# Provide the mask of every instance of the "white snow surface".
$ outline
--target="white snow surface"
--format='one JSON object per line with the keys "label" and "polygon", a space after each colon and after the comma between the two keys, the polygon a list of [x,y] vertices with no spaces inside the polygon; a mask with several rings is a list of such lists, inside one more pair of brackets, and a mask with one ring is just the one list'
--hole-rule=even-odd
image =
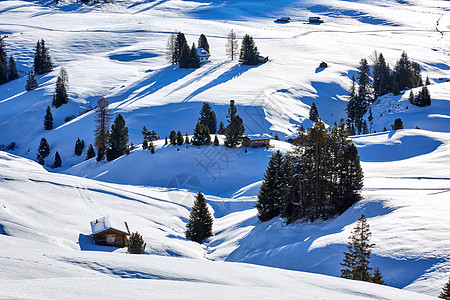
{"label": "white snow surface", "polygon": [[[5,34],[6,52],[14,55],[21,78],[0,86],[0,144],[16,143],[18,148],[10,153],[0,152],[0,298],[141,298],[144,293],[159,298],[194,298],[200,289],[213,298],[247,297],[251,298],[396,299],[425,299],[438,294],[450,274],[449,222],[450,160],[450,2],[426,0],[387,1],[299,0],[189,1],[174,0],[142,1],[116,0],[110,4],[84,6],[74,1],[60,0],[58,6],[52,1],[0,1],[0,34]],[[220,121],[225,123],[229,100],[235,100],[248,134],[291,137],[299,125],[310,126],[309,107],[315,101],[321,118],[329,125],[345,116],[347,90],[361,58],[370,56],[374,50],[381,52],[392,67],[403,50],[421,65],[423,77],[429,76],[432,105],[425,108],[412,107],[408,101],[409,90],[399,96],[385,95],[371,106],[374,120],[371,130],[379,132],[352,138],[359,150],[365,177],[362,201],[337,218],[323,222],[285,226],[281,218],[260,224],[253,208],[269,157],[275,150],[290,151],[292,146],[282,141],[272,141],[270,149],[228,149],[223,146],[165,146],[163,140],[171,130],[192,133],[203,101],[210,102]],[[94,106],[99,95],[108,97],[112,114],[124,115],[134,147],[131,154],[108,163],[84,159],[73,154],[76,138],[84,139],[87,147],[94,139]],[[379,267],[389,287],[338,279],[348,235],[363,212],[368,218],[374,244],[371,267]],[[93,245],[88,222],[107,215],[127,222],[131,231],[138,231],[147,239],[146,255],[128,255],[126,250]],[[190,46],[203,32],[209,40],[212,61],[195,70],[183,70],[165,63],[165,46],[170,33],[179,30],[184,32]],[[185,240],[184,232],[194,193],[203,190],[214,216],[214,236],[201,245]],[[241,66],[225,57],[225,39],[232,28],[240,38],[247,33],[253,36],[261,54],[270,58],[268,63],[255,67]],[[39,89],[25,93],[26,73],[32,68],[35,43],[44,38],[55,65],[54,71],[38,77]],[[69,103],[53,110],[54,130],[44,131],[42,123],[46,107],[50,105],[60,66],[66,68],[69,75]],[[141,148],[143,125],[161,135],[153,155]],[[51,152],[43,167],[35,163],[37,147],[43,136],[49,141]],[[381,132],[397,118],[402,118],[406,130]],[[50,169],[56,150],[62,156],[63,167]],[[319,16],[326,22],[320,25],[306,24],[309,16]],[[291,16],[290,24],[273,23],[280,16]],[[328,69],[318,68],[320,61],[328,62]]]}

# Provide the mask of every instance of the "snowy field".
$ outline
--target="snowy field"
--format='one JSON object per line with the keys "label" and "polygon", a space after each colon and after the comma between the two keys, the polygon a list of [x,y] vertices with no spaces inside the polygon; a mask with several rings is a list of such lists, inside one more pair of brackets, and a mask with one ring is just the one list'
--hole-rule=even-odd
{"label": "snowy field", "polygon": [[[56,7],[52,1],[0,1],[0,34],[5,34],[6,53],[14,55],[21,78],[0,86],[0,144],[17,143],[17,149],[10,154],[0,151],[0,227],[1,251],[0,298],[101,298],[106,295],[118,298],[136,297],[146,293],[163,298],[194,297],[200,288],[218,299],[247,294],[250,298],[311,298],[315,296],[326,299],[424,299],[438,294],[450,273],[450,226],[448,222],[450,181],[450,2],[426,0],[390,1],[295,0],[195,1],[167,0],[143,1],[115,0],[113,4],[82,6],[74,1],[62,0]],[[309,107],[315,101],[321,118],[329,125],[345,116],[346,95],[360,58],[369,58],[375,49],[382,53],[392,68],[403,50],[422,66],[422,76],[430,79],[431,106],[425,108],[411,107],[407,92],[398,96],[386,95],[372,105],[374,133],[352,138],[358,147],[365,176],[362,201],[341,216],[325,222],[285,226],[280,218],[260,224],[253,206],[270,155],[277,149],[290,151],[289,143],[273,141],[271,149],[227,149],[223,147],[164,146],[163,140],[156,142],[156,154],[141,149],[143,125],[165,138],[171,130],[192,133],[203,101],[210,102],[220,121],[225,123],[229,100],[235,99],[247,133],[279,135],[281,139],[293,135],[299,125],[310,126]],[[94,106],[99,96],[108,97],[112,113],[124,115],[135,149],[128,155],[111,162],[85,161],[73,154],[76,138],[84,139],[86,146],[94,142]],[[337,278],[348,236],[362,212],[368,217],[374,244],[372,266],[379,267],[388,285],[405,291]],[[92,245],[88,222],[105,214],[127,221],[133,231],[139,231],[147,240],[146,256],[125,255],[125,250]],[[203,33],[208,37],[213,61],[197,69],[182,70],[165,62],[165,48],[170,32],[184,31],[190,46]],[[194,191],[202,189],[215,216],[214,234],[204,246],[187,241],[184,232]],[[225,56],[225,37],[232,28],[240,38],[245,34],[252,35],[261,54],[270,58],[268,63],[254,67],[237,65]],[[45,40],[55,65],[53,72],[37,77],[39,88],[25,93],[26,73],[32,68],[35,43],[39,39]],[[60,67],[66,68],[69,75],[69,103],[53,111],[54,130],[43,131],[45,108],[50,105]],[[44,168],[34,162],[41,137],[48,139],[51,151]],[[397,118],[402,118],[406,130],[380,132]],[[58,170],[49,169],[57,150],[64,164]],[[307,24],[308,16],[321,16],[326,22],[320,25]],[[291,16],[291,24],[278,24],[273,21],[282,16]],[[329,68],[318,69],[320,61],[328,62]]]}

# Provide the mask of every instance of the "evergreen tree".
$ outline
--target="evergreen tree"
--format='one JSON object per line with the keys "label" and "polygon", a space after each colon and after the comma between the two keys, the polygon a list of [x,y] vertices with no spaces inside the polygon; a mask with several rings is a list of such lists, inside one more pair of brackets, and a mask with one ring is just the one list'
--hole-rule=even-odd
{"label": "evergreen tree", "polygon": [[11,81],[16,79],[19,78],[19,77],[15,61],[12,55],[10,57],[8,71],[8,80]]}
{"label": "evergreen tree", "polygon": [[369,240],[371,233],[366,219],[364,215],[361,215],[349,239],[349,243],[347,245],[348,252],[344,252],[344,259],[342,264],[343,268],[341,271],[341,277],[349,279],[364,281],[371,281],[372,277],[370,273],[371,267],[369,267],[371,252],[371,248],[375,244],[371,244]]}
{"label": "evergreen tree", "polygon": [[180,146],[183,144],[184,140],[182,133],[179,131],[178,130],[176,137],[176,143],[179,147]]}
{"label": "evergreen tree", "polygon": [[213,219],[208,209],[206,201],[202,192],[199,191],[189,216],[189,221],[186,227],[186,238],[195,242],[200,243],[206,238],[212,236],[212,231]]}
{"label": "evergreen tree", "polygon": [[408,97],[410,104],[415,105],[416,105],[415,99],[416,100],[413,90],[411,90],[409,95],[409,99]]}
{"label": "evergreen tree", "polygon": [[442,299],[450,300],[450,277],[449,280],[444,286],[441,293],[440,293],[438,297]]}
{"label": "evergreen tree", "polygon": [[197,123],[194,130],[193,136],[191,140],[192,145],[198,146],[203,145],[204,140],[202,124],[201,126],[200,122],[197,122]]}
{"label": "evergreen tree", "polygon": [[165,139],[165,145],[168,145],[168,140],[166,136]]}
{"label": "evergreen tree", "polygon": [[153,142],[150,142],[148,147],[152,155],[153,154],[155,153],[155,148]]}
{"label": "evergreen tree", "polygon": [[413,87],[423,86],[423,81],[422,81],[420,65],[416,62],[411,62],[411,73],[413,85]]}
{"label": "evergreen tree", "polygon": [[223,122],[220,122],[219,127],[219,129],[217,131],[218,134],[224,134],[225,132],[225,128]]}
{"label": "evergreen tree", "polygon": [[204,125],[201,126],[203,140],[202,144],[205,145],[211,145],[211,139],[210,132],[208,127]]}
{"label": "evergreen tree", "polygon": [[382,285],[385,285],[385,283],[383,279],[383,277],[378,267],[377,266],[374,270],[373,274],[371,278],[370,282]]}
{"label": "evergreen tree", "polygon": [[3,84],[7,82],[8,80],[8,72],[7,59],[7,55],[5,49],[5,44],[3,38],[4,37],[0,37],[0,84]]}
{"label": "evergreen tree", "polygon": [[389,68],[381,52],[374,63],[373,72],[373,85],[374,95],[375,99],[390,92],[391,88],[391,76]]}
{"label": "evergreen tree", "polygon": [[398,84],[398,86],[399,90],[403,90],[406,88],[413,88],[414,86],[413,71],[412,73],[411,61],[410,61],[406,52],[403,52],[400,58],[396,63],[395,68],[394,66],[395,79]]}
{"label": "evergreen tree", "polygon": [[284,192],[286,188],[286,182],[284,176],[284,159],[282,154],[278,149],[271,157],[266,171],[264,177],[258,196],[257,204],[255,206],[258,212],[257,216],[261,222],[269,221],[280,214],[281,208],[283,201]]}
{"label": "evergreen tree", "polygon": [[44,129],[47,130],[51,130],[53,127],[53,119],[50,107],[48,106],[47,105],[46,114],[44,118]]}
{"label": "evergreen tree", "polygon": [[26,88],[25,86],[26,91],[30,91],[36,89],[38,86],[38,84],[35,78],[35,73],[33,71],[29,71],[29,72],[27,76]]}
{"label": "evergreen tree", "polygon": [[391,125],[392,130],[398,130],[403,129],[403,123],[401,119],[402,118],[398,118],[394,120],[394,124]]}
{"label": "evergreen tree", "polygon": [[186,145],[190,144],[190,140],[187,132],[186,131],[185,140],[185,144],[188,144]]}
{"label": "evergreen tree", "polygon": [[181,49],[179,60],[179,67],[182,68],[189,68],[191,67],[190,54],[191,54],[189,46],[186,44],[185,43]]}
{"label": "evergreen tree", "polygon": [[195,47],[195,43],[193,43],[191,48],[190,50],[189,57],[188,68],[200,68],[201,64],[200,63],[200,58],[197,52],[197,48]]}
{"label": "evergreen tree", "polygon": [[173,63],[176,64],[180,63],[181,55],[184,46],[187,46],[188,49],[187,41],[183,33],[179,32],[178,32],[175,39],[174,49],[173,58]]}
{"label": "evergreen tree", "polygon": [[232,29],[228,35],[227,37],[226,48],[226,53],[228,57],[232,60],[236,59],[238,56],[239,51],[238,48],[238,41],[236,37],[236,35],[233,29]]}
{"label": "evergreen tree", "polygon": [[219,142],[217,134],[216,133],[213,144],[215,146],[219,146]]}
{"label": "evergreen tree", "polygon": [[125,125],[126,124],[121,114],[119,114],[116,118],[113,125],[111,126],[111,130],[108,141],[108,147],[106,152],[107,160],[110,161],[115,159],[125,154],[128,148],[127,144],[129,140],[128,129]]}
{"label": "evergreen tree", "polygon": [[49,49],[45,46],[45,42],[42,38],[39,42],[38,40],[35,50],[34,63],[34,72],[39,75],[52,71],[53,67],[51,58],[49,53]]}
{"label": "evergreen tree", "polygon": [[105,154],[109,136],[109,123],[111,119],[111,114],[108,108],[109,102],[106,98],[102,96],[97,101],[95,121],[95,146],[97,149],[97,161],[103,160]]}
{"label": "evergreen tree", "polygon": [[55,155],[53,166],[53,168],[57,168],[61,167],[62,163],[61,157],[60,156],[58,152],[56,152]]}
{"label": "evergreen tree", "polygon": [[87,152],[86,159],[87,160],[88,160],[95,157],[96,156],[94,148],[92,145],[93,144],[90,144]]}
{"label": "evergreen tree", "polygon": [[245,128],[243,124],[243,120],[241,118],[237,113],[237,108],[236,108],[234,100],[230,100],[230,106],[228,110],[228,114],[227,116],[228,120],[228,124],[225,130],[225,141],[224,143],[226,147],[234,147],[241,141],[243,133],[245,132]]}
{"label": "evergreen tree", "polygon": [[144,241],[143,237],[137,232],[133,232],[128,239],[126,244],[127,248],[127,253],[132,254],[144,254],[145,252],[146,243]]}
{"label": "evergreen tree", "polygon": [[429,92],[427,86],[423,86],[422,88],[415,99],[415,101],[414,105],[421,107],[423,107],[431,105],[431,97]]}
{"label": "evergreen tree", "polygon": [[358,92],[358,96],[360,99],[361,104],[361,108],[363,108],[365,114],[367,105],[373,102],[373,94],[370,75],[370,68],[366,59],[361,59],[360,64],[358,68],[358,85],[359,83]]}
{"label": "evergreen tree", "polygon": [[55,108],[59,108],[61,105],[69,103],[68,102],[68,96],[67,92],[68,86],[68,78],[67,71],[63,68],[61,68],[60,73],[57,79],[55,91],[52,104]]}
{"label": "evergreen tree", "polygon": [[169,140],[171,145],[176,145],[176,135],[177,135],[175,131],[173,130],[172,130],[169,135]]}
{"label": "evergreen tree", "polygon": [[200,111],[200,116],[197,120],[201,123],[200,124],[208,127],[211,134],[215,134],[216,132],[217,121],[215,112],[212,109],[209,103],[205,102],[204,101]]}
{"label": "evergreen tree", "polygon": [[160,139],[160,137],[155,133],[157,132],[153,131],[154,130],[148,131],[146,127],[144,126],[142,131],[141,132],[142,135],[144,139],[146,139],[148,141],[155,141]]}
{"label": "evergreen tree", "polygon": [[309,119],[314,122],[319,118],[319,114],[316,106],[314,102],[313,102],[310,109],[309,114]]}
{"label": "evergreen tree", "polygon": [[75,144],[75,147],[74,154],[78,156],[81,156],[82,152],[84,149],[85,145],[84,140],[80,140],[78,137],[77,140]]}
{"label": "evergreen tree", "polygon": [[198,41],[198,48],[202,48],[208,52],[209,53],[210,53],[210,49],[206,36],[203,34],[201,34]]}
{"label": "evergreen tree", "polygon": [[428,75],[426,78],[425,84],[426,86],[430,85],[430,81]]}
{"label": "evergreen tree", "polygon": [[142,147],[145,151],[148,147],[148,143],[147,139],[144,138],[142,145]]}
{"label": "evergreen tree", "polygon": [[50,154],[50,150],[49,145],[46,139],[44,138],[42,138],[40,142],[40,143],[37,154],[37,158],[38,162],[42,165],[44,165],[44,159]]}
{"label": "evergreen tree", "polygon": [[170,34],[167,44],[166,49],[166,60],[172,65],[176,64],[177,62],[176,51],[176,47],[175,49],[176,44],[177,34],[174,32]]}
{"label": "evergreen tree", "polygon": [[239,61],[241,64],[248,65],[257,65],[259,62],[259,53],[257,48],[254,42],[252,37],[247,34],[246,34],[243,39],[241,44],[241,48],[239,57]]}

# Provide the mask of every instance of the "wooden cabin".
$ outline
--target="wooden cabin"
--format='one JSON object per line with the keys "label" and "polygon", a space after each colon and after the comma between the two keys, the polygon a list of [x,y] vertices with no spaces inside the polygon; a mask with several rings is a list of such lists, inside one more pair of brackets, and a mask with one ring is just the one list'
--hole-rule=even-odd
{"label": "wooden cabin", "polygon": [[265,56],[259,56],[258,58],[258,62],[261,64],[266,63],[269,59],[269,57],[268,56],[264,57]]}
{"label": "wooden cabin", "polygon": [[201,48],[197,48],[197,53],[200,59],[200,63],[202,64],[205,63],[210,62],[210,58],[211,56],[205,49]]}
{"label": "wooden cabin", "polygon": [[308,19],[309,23],[314,23],[318,24],[316,23],[320,24],[324,22],[320,17],[311,17]]}
{"label": "wooden cabin", "polygon": [[271,137],[267,135],[248,135],[243,137],[242,141],[242,145],[245,147],[252,148],[258,148],[269,147],[270,143]]}
{"label": "wooden cabin", "polygon": [[283,23],[289,23],[291,19],[289,18],[291,17],[282,17],[278,19],[277,18],[276,22]]}
{"label": "wooden cabin", "polygon": [[126,222],[116,222],[107,216],[91,221],[90,223],[95,244],[98,245],[118,247],[125,247],[127,239],[130,234],[128,226]]}

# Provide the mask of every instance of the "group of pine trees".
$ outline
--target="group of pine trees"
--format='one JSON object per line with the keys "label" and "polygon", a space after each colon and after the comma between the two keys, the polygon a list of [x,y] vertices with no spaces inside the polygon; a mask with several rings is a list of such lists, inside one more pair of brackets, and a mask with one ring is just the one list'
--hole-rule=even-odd
{"label": "group of pine trees", "polygon": [[[46,139],[42,138],[39,145],[37,153],[37,157],[38,163],[42,164],[43,166],[45,162],[45,158],[49,156],[50,152],[50,147]],[[62,162],[61,158],[58,152],[56,152],[55,155],[53,165],[50,167],[54,168],[58,168],[62,166]]]}
{"label": "group of pine trees", "polygon": [[[178,64],[180,68],[199,68],[201,65],[200,57],[199,57],[195,43],[194,42],[190,48],[184,35],[181,31],[177,33],[172,33],[168,41],[167,45],[166,58],[170,64]],[[198,48],[202,48],[209,53],[210,48],[206,36],[203,34],[201,34],[198,41]]]}
{"label": "group of pine trees", "polygon": [[159,140],[160,137],[157,135],[155,131],[151,130],[150,131],[144,126],[142,131],[141,132],[143,139],[142,147],[144,150],[149,149],[152,154],[156,153],[155,152],[155,149],[153,141]]}
{"label": "group of pine trees", "polygon": [[[37,42],[35,49],[33,69],[28,72],[27,77],[26,85],[25,87],[26,91],[31,91],[37,88],[38,84],[35,76],[44,74],[49,72],[53,70],[53,65],[51,57],[49,52],[49,48],[45,46],[45,42],[42,38],[41,40]],[[57,80],[57,84],[55,94],[58,93],[58,97],[60,97],[61,89],[61,81],[59,85]],[[67,91],[67,79],[68,81],[67,73],[64,69],[65,75],[64,80],[64,87]],[[53,106],[60,107],[55,105],[56,103],[54,98]],[[61,104],[68,103],[63,101]],[[60,99],[57,99],[58,103],[59,103]]]}
{"label": "group of pine trees", "polygon": [[[368,133],[368,126],[364,117],[367,112],[369,105],[374,102],[377,98],[388,93],[399,94],[401,90],[415,88],[423,85],[423,81],[421,75],[420,65],[416,62],[410,60],[406,52],[403,52],[400,58],[396,63],[393,70],[391,70],[382,53],[375,52],[373,56],[373,72],[371,77],[370,67],[366,59],[361,59],[358,69],[358,73],[357,77],[358,83],[356,83],[355,77],[352,77],[352,84],[349,91],[349,101],[346,109],[348,118],[347,123],[352,134]],[[425,84],[416,97],[411,91],[410,98],[411,104],[419,106],[426,106],[431,104],[431,97]],[[430,83],[427,78],[426,83]]]}
{"label": "group of pine trees", "polygon": [[0,84],[4,84],[5,83],[13,80],[19,78],[18,72],[17,69],[13,55],[10,55],[9,60],[8,59],[5,49],[4,37],[0,37]]}
{"label": "group of pine trees", "polygon": [[356,146],[348,138],[349,132],[343,120],[338,124],[334,124],[330,131],[326,130],[324,123],[319,119],[306,131],[302,128],[294,142],[299,146],[293,153],[284,155],[279,151],[273,154],[269,162],[258,196],[256,207],[258,211],[258,218],[262,221],[267,221],[277,216],[285,217],[288,224],[298,220],[307,221],[313,221],[319,218],[326,219],[341,214],[360,199],[360,190],[363,185],[363,175]]}

